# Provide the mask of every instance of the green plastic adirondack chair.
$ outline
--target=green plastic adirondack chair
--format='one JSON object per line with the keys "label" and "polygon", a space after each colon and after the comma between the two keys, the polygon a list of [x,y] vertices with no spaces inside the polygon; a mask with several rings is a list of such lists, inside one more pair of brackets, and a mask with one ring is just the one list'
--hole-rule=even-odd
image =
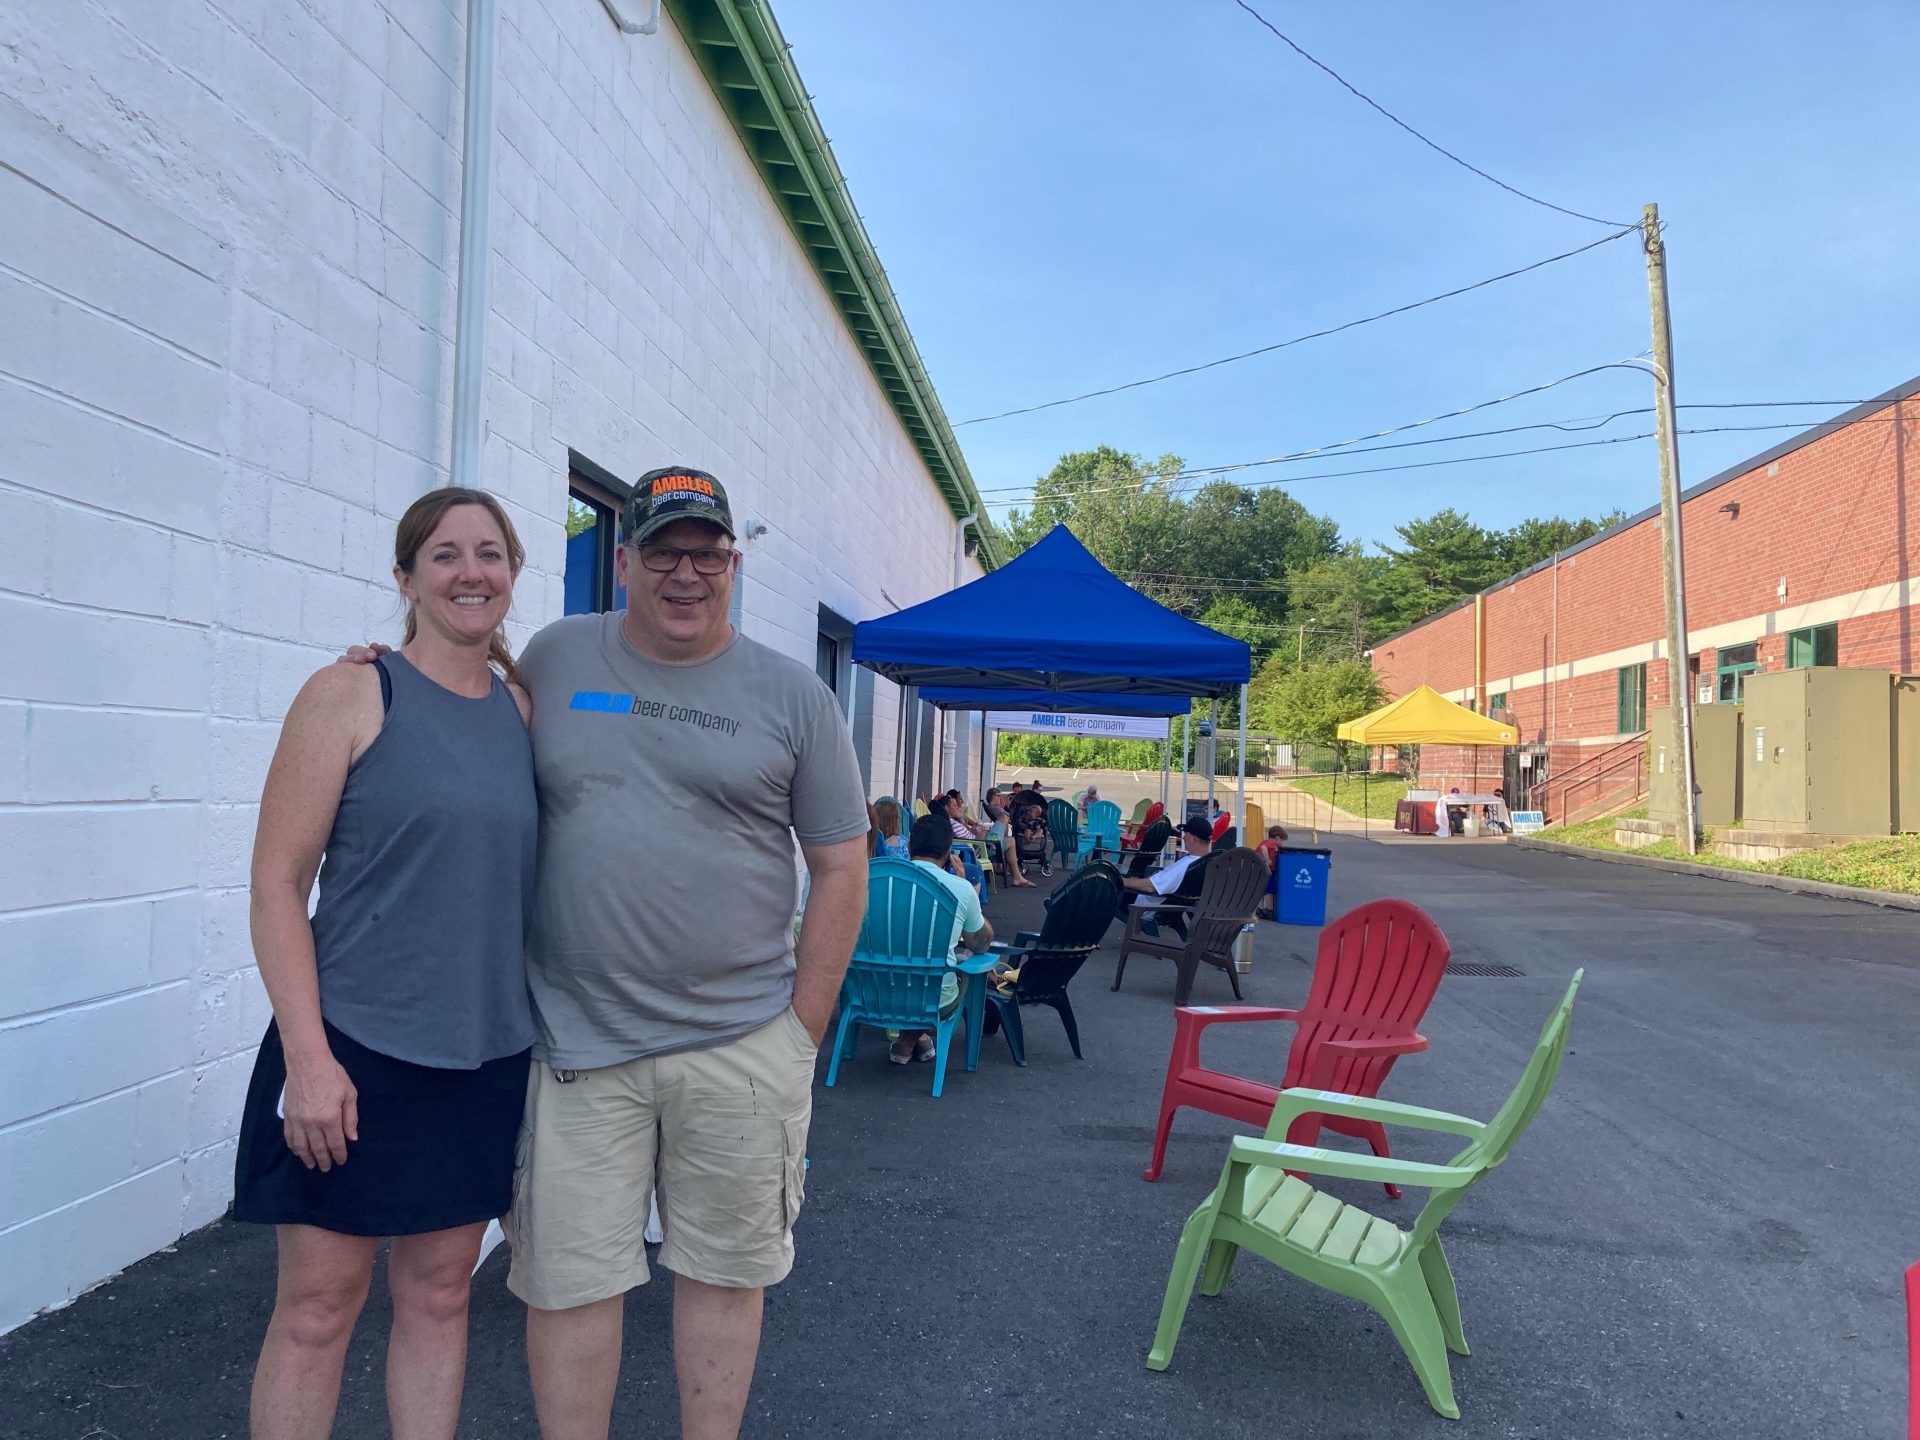
{"label": "green plastic adirondack chair", "polygon": [[1060,858],[1062,865],[1070,866],[1075,864],[1080,854],[1080,830],[1078,810],[1067,800],[1054,799],[1047,802],[1046,811],[1051,851]]}
{"label": "green plastic adirondack chair", "polygon": [[[1282,1090],[1263,1139],[1235,1138],[1219,1183],[1183,1227],[1148,1364],[1155,1371],[1168,1367],[1203,1259],[1202,1294],[1219,1295],[1242,1248],[1316,1285],[1365,1302],[1387,1319],[1437,1412],[1458,1419],[1447,1353],[1467,1354],[1455,1285],[1436,1231],[1467,1191],[1504,1160],[1550,1092],[1566,1049],[1571,1010],[1583,973],[1578,971],[1551,1017],[1517,1086],[1490,1122],[1402,1104],[1305,1089]],[[1447,1164],[1437,1165],[1285,1143],[1287,1128],[1298,1116],[1311,1111],[1463,1135],[1472,1142]],[[1290,1171],[1425,1187],[1433,1192],[1409,1232],[1315,1188]]]}

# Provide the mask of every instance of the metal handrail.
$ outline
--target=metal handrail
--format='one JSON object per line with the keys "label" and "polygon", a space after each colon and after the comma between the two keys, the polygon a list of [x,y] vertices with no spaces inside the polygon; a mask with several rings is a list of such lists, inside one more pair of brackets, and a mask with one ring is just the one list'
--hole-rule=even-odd
{"label": "metal handrail", "polygon": [[1646,779],[1645,731],[1617,744],[1582,762],[1563,776],[1549,777],[1542,788],[1548,818],[1555,823],[1569,823],[1574,820],[1576,807],[1568,803],[1570,794],[1620,777],[1631,766],[1634,777],[1634,796],[1644,792]]}

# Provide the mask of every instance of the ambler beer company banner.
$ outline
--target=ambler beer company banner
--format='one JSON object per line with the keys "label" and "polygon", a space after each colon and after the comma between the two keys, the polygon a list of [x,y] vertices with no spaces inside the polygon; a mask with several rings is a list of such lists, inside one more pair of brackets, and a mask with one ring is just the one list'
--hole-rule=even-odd
{"label": "ambler beer company banner", "polygon": [[989,711],[985,717],[986,728],[1000,732],[1062,734],[1100,738],[1165,740],[1169,734],[1170,721],[1166,718],[1116,716],[1093,714],[1017,711]]}

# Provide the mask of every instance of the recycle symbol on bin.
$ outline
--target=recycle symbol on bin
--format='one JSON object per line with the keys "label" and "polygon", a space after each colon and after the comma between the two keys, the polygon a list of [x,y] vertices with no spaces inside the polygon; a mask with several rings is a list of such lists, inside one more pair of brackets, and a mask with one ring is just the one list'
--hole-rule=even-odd
{"label": "recycle symbol on bin", "polygon": [[1294,882],[1297,887],[1311,887],[1313,883],[1313,878],[1311,870],[1303,866],[1296,871]]}

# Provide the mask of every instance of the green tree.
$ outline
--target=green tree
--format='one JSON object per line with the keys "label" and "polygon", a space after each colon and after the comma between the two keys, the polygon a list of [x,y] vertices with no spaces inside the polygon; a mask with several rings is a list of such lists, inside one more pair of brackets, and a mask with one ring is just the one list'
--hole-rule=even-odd
{"label": "green tree", "polygon": [[1182,574],[1181,502],[1170,479],[1184,466],[1179,456],[1165,455],[1149,466],[1137,456],[1104,445],[1092,450],[1065,454],[1037,484],[1031,508],[1012,512],[1005,528],[1014,553],[1026,550],[1061,522],[1105,565],[1163,604],[1185,596],[1160,577]]}
{"label": "green tree", "polygon": [[1396,630],[1503,579],[1497,537],[1449,506],[1426,518],[1412,520],[1396,527],[1401,546],[1381,545],[1389,561],[1379,598],[1379,611],[1389,630]]}
{"label": "green tree", "polygon": [[1498,550],[1502,569],[1506,575],[1517,574],[1548,559],[1553,555],[1623,522],[1627,517],[1624,511],[1616,509],[1596,519],[1530,518],[1522,521],[1498,536]]}
{"label": "green tree", "polygon": [[1298,663],[1282,651],[1270,657],[1250,687],[1249,716],[1252,724],[1293,742],[1335,743],[1338,725],[1375,709],[1386,698],[1381,683],[1369,664],[1358,657],[1331,659],[1311,658]]}
{"label": "green tree", "polygon": [[1304,636],[1296,631],[1295,652],[1303,646],[1308,655],[1327,659],[1354,655],[1392,628],[1381,611],[1380,599],[1390,561],[1385,555],[1367,555],[1359,542],[1350,542],[1289,576],[1289,622],[1305,626]]}
{"label": "green tree", "polygon": [[1272,487],[1250,489],[1219,479],[1187,495],[1179,487],[1183,460],[1170,454],[1151,462],[1109,446],[1066,454],[1037,482],[1032,506],[1012,514],[1004,528],[1016,552],[1034,544],[1057,523],[1065,523],[1104,565],[1146,595],[1174,610],[1247,640],[1262,654],[1281,639],[1290,614],[1288,595],[1292,574],[1341,553],[1337,526],[1328,518],[1314,515],[1289,494]]}

